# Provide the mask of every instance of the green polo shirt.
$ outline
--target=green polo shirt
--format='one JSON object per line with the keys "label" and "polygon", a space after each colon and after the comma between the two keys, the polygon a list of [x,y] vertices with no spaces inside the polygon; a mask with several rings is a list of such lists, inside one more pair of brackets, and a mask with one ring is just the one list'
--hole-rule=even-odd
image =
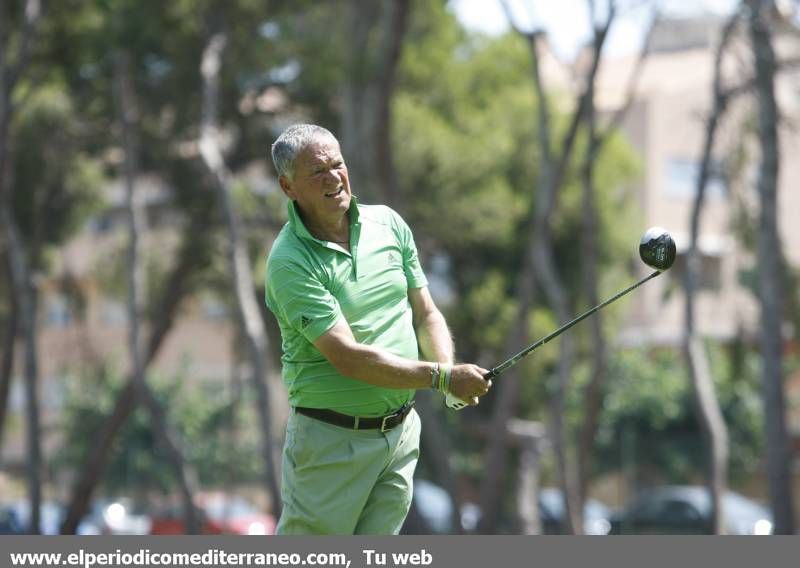
{"label": "green polo shirt", "polygon": [[312,343],[342,318],[348,323],[357,342],[381,347],[398,356],[416,360],[419,354],[407,289],[427,286],[427,281],[419,263],[416,247],[410,229],[398,214],[386,206],[358,205],[354,196],[350,209],[350,253],[334,243],[317,239],[307,231],[292,201],[288,206],[289,220],[276,239],[267,260],[266,279],[266,304],[275,315],[281,329],[283,379],[288,390],[290,405],[331,409],[354,416],[379,416],[392,412],[413,398],[414,390],[381,388],[340,374]]}

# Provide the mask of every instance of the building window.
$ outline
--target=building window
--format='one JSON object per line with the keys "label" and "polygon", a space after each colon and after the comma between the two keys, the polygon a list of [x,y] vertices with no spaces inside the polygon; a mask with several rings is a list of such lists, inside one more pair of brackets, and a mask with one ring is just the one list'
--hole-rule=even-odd
{"label": "building window", "polygon": [[225,305],[217,299],[211,298],[205,298],[202,302],[202,310],[205,318],[214,321],[221,321],[227,319],[227,309]]}
{"label": "building window", "polygon": [[26,397],[25,387],[23,377],[19,376],[20,377],[15,377],[10,386],[9,401],[9,408],[11,412],[21,412],[25,409]]}
{"label": "building window", "polygon": [[101,234],[108,233],[113,227],[113,221],[110,214],[102,214],[92,218],[88,222],[88,229],[93,234]]}
{"label": "building window", "polygon": [[59,409],[63,407],[66,396],[65,377],[61,376],[44,377],[43,383],[47,385],[47,389],[42,389],[41,400],[41,404],[43,408],[48,410]]}
{"label": "building window", "polygon": [[46,301],[46,325],[50,327],[61,328],[68,327],[72,321],[72,315],[67,300],[62,296],[58,295],[49,297]]}
{"label": "building window", "polygon": [[[699,279],[696,285],[698,291],[720,292],[722,285],[722,259],[720,255],[698,251],[700,258],[700,270]],[[684,251],[678,253],[675,261],[669,272],[671,276],[678,286],[682,287],[686,271],[686,263],[687,259],[686,252]]]}
{"label": "building window", "polygon": [[126,306],[121,302],[108,300],[103,303],[101,314],[101,319],[104,325],[115,327],[125,325],[127,322],[127,315]]}
{"label": "building window", "polygon": [[[686,199],[695,198],[697,181],[700,169],[700,164],[696,159],[678,158],[667,158],[665,170],[665,196],[672,198],[681,198]],[[710,171],[705,193],[706,197],[712,199],[724,198],[727,194],[725,180],[721,163],[713,160],[710,165]]]}

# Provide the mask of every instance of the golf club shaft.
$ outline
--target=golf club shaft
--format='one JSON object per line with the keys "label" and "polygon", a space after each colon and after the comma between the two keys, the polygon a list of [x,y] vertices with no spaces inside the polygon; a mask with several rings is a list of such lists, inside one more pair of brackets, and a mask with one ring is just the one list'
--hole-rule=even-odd
{"label": "golf club shaft", "polygon": [[548,342],[581,321],[604,307],[617,300],[651,279],[661,274],[661,271],[656,270],[648,276],[587,311],[548,335],[540,339],[520,352],[490,370],[484,378],[488,380],[497,376],[515,364],[534,350]]}

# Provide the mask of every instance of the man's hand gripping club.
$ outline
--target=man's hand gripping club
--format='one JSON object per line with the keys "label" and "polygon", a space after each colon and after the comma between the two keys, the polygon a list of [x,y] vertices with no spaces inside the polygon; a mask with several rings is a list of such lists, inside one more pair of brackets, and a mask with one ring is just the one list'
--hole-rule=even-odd
{"label": "man's hand gripping club", "polygon": [[472,406],[477,405],[480,397],[485,395],[492,386],[491,380],[484,380],[484,376],[489,371],[473,364],[463,364],[461,365],[456,365],[452,368],[449,388],[445,394],[445,401],[448,408],[459,410],[471,405]]}

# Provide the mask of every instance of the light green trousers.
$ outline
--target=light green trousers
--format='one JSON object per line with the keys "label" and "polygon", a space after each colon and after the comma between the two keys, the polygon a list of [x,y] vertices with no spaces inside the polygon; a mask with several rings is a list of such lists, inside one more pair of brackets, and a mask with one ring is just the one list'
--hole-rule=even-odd
{"label": "light green trousers", "polygon": [[384,434],[377,430],[351,430],[323,422],[292,411],[288,421],[282,464],[282,493],[283,508],[276,534],[297,535],[322,534],[334,535],[361,534],[398,534],[410,507],[413,488],[413,474],[418,460],[421,421],[413,408],[402,424]]}

